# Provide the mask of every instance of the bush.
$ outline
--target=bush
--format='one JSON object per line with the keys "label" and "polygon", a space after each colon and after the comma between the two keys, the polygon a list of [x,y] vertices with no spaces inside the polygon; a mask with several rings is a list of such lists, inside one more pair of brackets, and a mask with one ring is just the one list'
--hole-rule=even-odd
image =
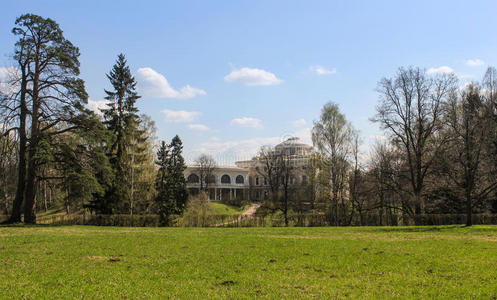
{"label": "bush", "polygon": [[180,226],[184,226],[203,227],[211,225],[214,212],[212,208],[209,204],[210,201],[208,195],[203,191],[198,194],[194,196],[191,196],[187,204],[187,207],[184,213],[183,217],[177,219],[176,225]]}

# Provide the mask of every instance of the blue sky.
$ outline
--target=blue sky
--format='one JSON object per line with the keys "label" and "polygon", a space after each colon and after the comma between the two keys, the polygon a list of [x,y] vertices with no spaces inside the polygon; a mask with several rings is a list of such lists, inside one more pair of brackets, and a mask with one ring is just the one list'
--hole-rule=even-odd
{"label": "blue sky", "polygon": [[347,1],[56,1],[3,0],[0,12],[0,67],[9,68],[15,39],[10,31],[17,16],[28,12],[55,19],[64,31],[66,37],[81,49],[81,76],[86,82],[92,105],[96,106],[104,98],[104,88],[110,88],[106,76],[119,53],[124,53],[139,83],[139,91],[142,96],[137,105],[141,111],[155,119],[159,139],[169,140],[178,133],[185,144],[185,156],[190,160],[201,152],[213,153],[222,164],[250,157],[261,144],[273,144],[290,135],[298,135],[309,142],[309,129],[319,116],[321,107],[328,101],[335,101],[350,122],[360,131],[365,145],[363,151],[381,131],[368,120],[374,115],[378,96],[374,89],[382,77],[392,77],[400,66],[418,66],[435,71],[452,71],[460,76],[461,82],[480,79],[488,65],[497,66],[496,10],[497,1]]}

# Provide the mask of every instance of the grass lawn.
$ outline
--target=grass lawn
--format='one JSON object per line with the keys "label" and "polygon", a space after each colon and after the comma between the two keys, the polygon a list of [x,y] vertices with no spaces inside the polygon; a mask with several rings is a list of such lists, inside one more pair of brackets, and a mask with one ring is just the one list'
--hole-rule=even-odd
{"label": "grass lawn", "polygon": [[213,214],[220,215],[238,215],[242,213],[245,209],[249,207],[250,206],[239,207],[225,204],[218,202],[210,202],[209,204],[213,210]]}
{"label": "grass lawn", "polygon": [[161,298],[172,297],[192,299],[219,298],[340,298],[349,297],[378,299],[383,298],[472,298],[495,299],[497,295],[497,226],[476,226],[470,229],[459,226],[429,227],[309,228],[126,228],[74,226],[70,227],[0,227],[0,298],[10,299],[15,298]]}

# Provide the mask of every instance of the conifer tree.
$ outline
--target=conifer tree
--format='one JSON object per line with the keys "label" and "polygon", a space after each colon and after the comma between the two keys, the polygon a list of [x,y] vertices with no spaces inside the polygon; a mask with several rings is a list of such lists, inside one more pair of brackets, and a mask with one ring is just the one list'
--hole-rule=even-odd
{"label": "conifer tree", "polygon": [[109,101],[108,108],[103,110],[105,123],[114,136],[114,140],[111,144],[108,150],[108,154],[112,168],[114,172],[114,181],[112,185],[105,195],[106,205],[102,207],[101,213],[111,214],[115,212],[133,213],[133,209],[134,189],[135,163],[141,159],[140,154],[144,152],[143,148],[138,145],[146,139],[143,130],[140,130],[140,119],[137,114],[138,110],[135,106],[136,100],[140,98],[136,91],[136,82],[127,63],[124,55],[120,54],[116,62],[111,71],[107,76],[113,87],[113,91],[105,90],[107,96],[104,98]]}
{"label": "conifer tree", "polygon": [[160,219],[160,223],[163,227],[169,225],[169,217],[174,213],[175,209],[175,204],[172,200],[171,193],[171,187],[169,184],[168,176],[169,176],[170,155],[168,147],[166,143],[163,140],[159,149],[157,153],[157,159],[156,163],[159,168],[157,173],[156,184],[157,195],[155,200],[157,205],[157,211],[159,215]]}
{"label": "conifer tree", "polygon": [[[72,124],[74,118],[79,115],[83,103],[87,102],[88,96],[86,92],[83,80],[79,78],[79,49],[64,37],[63,33],[56,21],[31,14],[26,14],[17,18],[13,32],[19,39],[16,45],[15,58],[19,65],[21,73],[20,84],[20,108],[19,131],[20,136],[18,189],[14,207],[11,218],[11,222],[16,222],[20,220],[20,206],[24,197],[24,223],[36,223],[35,209],[41,166],[44,160],[47,140],[52,140],[57,136],[72,131],[77,127]],[[30,124],[25,122],[29,107]]]}
{"label": "conifer tree", "polygon": [[182,214],[185,208],[188,195],[186,184],[186,180],[184,177],[184,171],[186,168],[182,154],[182,143],[179,137],[175,136],[168,148],[167,144],[163,140],[157,154],[158,158],[157,164],[159,167],[156,183],[157,194],[156,201],[161,225],[165,226],[169,225],[169,219],[172,214]]}
{"label": "conifer tree", "polygon": [[184,176],[184,172],[186,167],[182,153],[183,147],[181,139],[176,135],[172,140],[170,147],[171,154],[168,172],[169,174],[170,184],[172,188],[172,193],[175,203],[175,214],[182,214],[185,208],[188,197],[188,193],[186,185],[186,180]]}

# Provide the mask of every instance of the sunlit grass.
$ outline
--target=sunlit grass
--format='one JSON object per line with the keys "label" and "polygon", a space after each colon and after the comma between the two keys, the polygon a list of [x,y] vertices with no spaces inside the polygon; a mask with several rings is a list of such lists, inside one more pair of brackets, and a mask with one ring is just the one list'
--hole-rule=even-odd
{"label": "sunlit grass", "polygon": [[209,205],[211,206],[213,210],[213,214],[220,215],[238,215],[242,213],[244,209],[248,208],[246,207],[239,207],[225,204],[218,202],[210,202]]}
{"label": "sunlit grass", "polygon": [[458,226],[426,227],[304,228],[127,228],[74,226],[70,227],[0,227],[0,298],[129,298],[174,297],[194,299],[203,298],[337,298],[350,297],[378,299],[383,298],[479,298],[488,299],[497,296],[497,226],[477,226],[470,228]]}

